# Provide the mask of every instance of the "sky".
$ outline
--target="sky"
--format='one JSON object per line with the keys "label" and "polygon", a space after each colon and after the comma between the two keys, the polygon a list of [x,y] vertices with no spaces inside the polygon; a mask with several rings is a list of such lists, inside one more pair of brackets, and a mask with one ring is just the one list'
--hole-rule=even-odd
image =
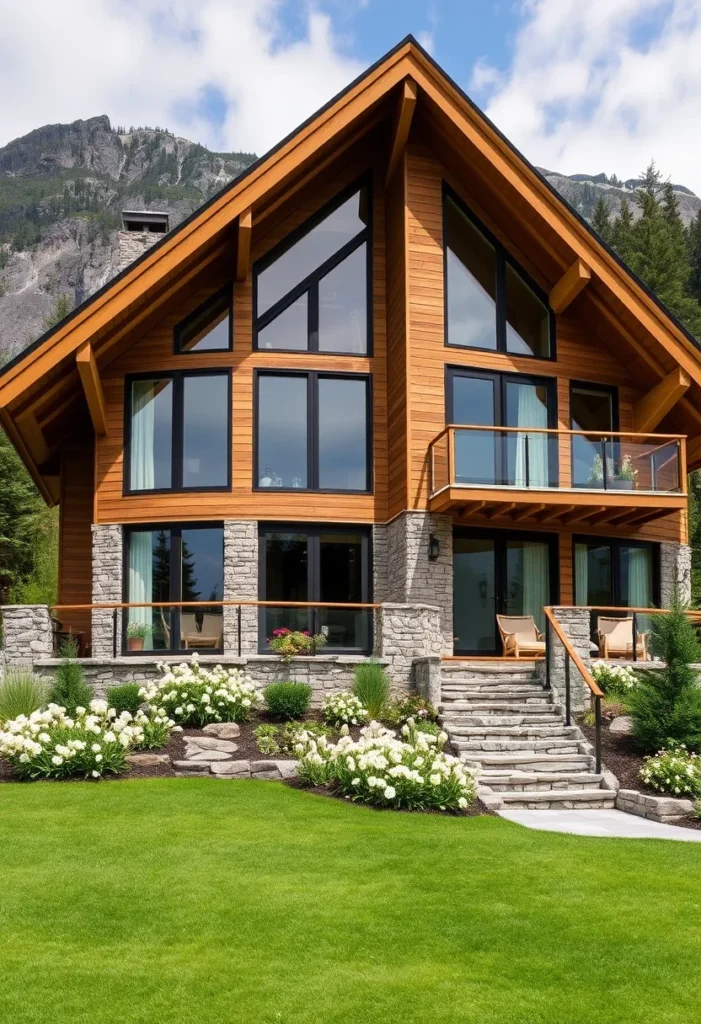
{"label": "sky", "polygon": [[635,177],[654,157],[664,175],[701,193],[701,0],[358,0],[0,0],[0,146],[42,125],[107,114],[114,125],[158,125],[217,151],[265,152],[410,32],[534,164],[565,173],[617,173],[621,178]]}

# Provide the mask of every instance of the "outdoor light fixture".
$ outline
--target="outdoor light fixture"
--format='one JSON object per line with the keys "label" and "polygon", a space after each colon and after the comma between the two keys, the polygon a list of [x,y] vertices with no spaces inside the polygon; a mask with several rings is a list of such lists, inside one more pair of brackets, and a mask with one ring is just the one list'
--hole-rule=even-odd
{"label": "outdoor light fixture", "polygon": [[429,560],[434,561],[438,559],[440,554],[440,543],[438,537],[432,533],[429,536]]}

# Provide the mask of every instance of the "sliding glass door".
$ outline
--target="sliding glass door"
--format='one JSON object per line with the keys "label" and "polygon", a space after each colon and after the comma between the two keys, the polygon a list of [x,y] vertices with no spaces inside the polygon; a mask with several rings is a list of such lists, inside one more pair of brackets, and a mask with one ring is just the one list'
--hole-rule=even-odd
{"label": "sliding glass door", "polygon": [[532,615],[540,631],[544,628],[544,607],[556,600],[557,588],[556,570],[557,564],[556,538],[541,535],[459,530],[454,535],[454,619],[455,653],[489,655],[502,654],[496,618],[497,614],[514,615]]}
{"label": "sliding glass door", "polygon": [[[659,546],[651,543],[612,539],[598,539],[590,537],[575,537],[574,542],[575,605],[609,608],[647,608],[659,605]],[[648,617],[640,616],[639,629],[644,630],[649,626]],[[595,629],[598,613],[592,613],[592,628]]]}

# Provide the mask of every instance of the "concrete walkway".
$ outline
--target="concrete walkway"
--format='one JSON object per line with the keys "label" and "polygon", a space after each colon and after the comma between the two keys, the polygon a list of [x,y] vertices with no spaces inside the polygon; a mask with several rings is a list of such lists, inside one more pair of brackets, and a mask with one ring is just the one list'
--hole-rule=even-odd
{"label": "concrete walkway", "polygon": [[593,809],[589,810],[563,809],[561,810],[500,810],[495,813],[503,818],[532,829],[568,833],[578,835],[629,838],[644,838],[667,839],[691,842],[701,842],[701,831],[655,822],[613,809]]}

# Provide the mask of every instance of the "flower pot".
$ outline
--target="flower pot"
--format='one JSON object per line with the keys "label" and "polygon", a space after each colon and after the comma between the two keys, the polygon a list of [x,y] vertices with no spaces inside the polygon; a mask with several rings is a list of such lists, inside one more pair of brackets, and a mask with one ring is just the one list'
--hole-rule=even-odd
{"label": "flower pot", "polygon": [[144,637],[127,637],[127,649],[130,651],[142,651],[144,648]]}
{"label": "flower pot", "polygon": [[634,480],[628,480],[617,479],[609,481],[608,486],[609,489],[622,490],[633,490],[634,484]]}

